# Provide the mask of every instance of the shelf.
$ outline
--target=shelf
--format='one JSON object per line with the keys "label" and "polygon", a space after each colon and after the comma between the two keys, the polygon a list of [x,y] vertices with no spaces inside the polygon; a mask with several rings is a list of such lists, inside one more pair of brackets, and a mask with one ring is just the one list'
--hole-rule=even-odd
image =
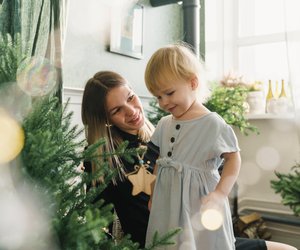
{"label": "shelf", "polygon": [[261,114],[248,114],[244,117],[247,117],[245,118],[249,120],[260,119],[294,119],[294,117],[295,117],[293,113],[283,114],[274,114],[268,113],[265,113]]}

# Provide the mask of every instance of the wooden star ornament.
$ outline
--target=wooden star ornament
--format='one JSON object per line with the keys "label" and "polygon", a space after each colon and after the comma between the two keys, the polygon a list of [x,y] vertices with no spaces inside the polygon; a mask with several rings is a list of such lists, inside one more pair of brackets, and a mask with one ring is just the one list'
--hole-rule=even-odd
{"label": "wooden star ornament", "polygon": [[132,184],[133,185],[132,194],[134,196],[142,192],[147,193],[145,194],[151,195],[151,186],[152,182],[156,179],[156,176],[152,174],[148,171],[144,165],[141,165],[138,170],[137,173],[129,175],[128,178],[129,180]]}
{"label": "wooden star ornament", "polygon": [[150,166],[148,164],[144,164],[144,160],[143,160],[145,152],[146,152],[147,148],[146,146],[140,146],[141,149],[142,147],[143,152],[141,156],[137,154],[139,161],[139,165],[135,165],[135,171],[128,174],[127,176],[128,180],[132,183],[133,186],[132,193],[133,196],[137,195],[142,192],[147,193],[145,194],[151,195],[151,185],[157,177],[154,175],[149,171],[146,169]]}

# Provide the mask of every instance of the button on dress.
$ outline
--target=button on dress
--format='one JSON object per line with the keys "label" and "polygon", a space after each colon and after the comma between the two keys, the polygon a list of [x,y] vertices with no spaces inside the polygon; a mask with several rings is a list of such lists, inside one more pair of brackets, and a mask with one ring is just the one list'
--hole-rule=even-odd
{"label": "button on dress", "polygon": [[180,227],[184,230],[174,238],[176,245],[168,246],[163,249],[214,250],[230,250],[235,249],[234,242],[235,241],[232,224],[230,207],[227,199],[224,205],[223,218],[224,222],[220,228],[214,231],[210,231],[204,228],[201,222],[201,198],[214,190],[220,179],[218,169],[222,163],[223,159],[221,157],[222,153],[236,152],[239,151],[238,143],[235,135],[232,129],[217,113],[212,112],[200,117],[185,121],[176,120],[170,115],[161,119],[151,139],[152,143],[160,148],[160,157],[157,161],[158,169],[147,232],[146,245],[151,243],[155,230],[161,235],[166,233],[171,229]]}

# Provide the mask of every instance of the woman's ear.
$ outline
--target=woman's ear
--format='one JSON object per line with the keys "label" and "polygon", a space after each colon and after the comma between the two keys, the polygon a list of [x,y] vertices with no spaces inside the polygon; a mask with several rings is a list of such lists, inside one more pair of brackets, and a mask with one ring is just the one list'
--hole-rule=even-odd
{"label": "woman's ear", "polygon": [[191,80],[191,84],[192,90],[198,89],[197,88],[199,84],[198,79],[195,75]]}

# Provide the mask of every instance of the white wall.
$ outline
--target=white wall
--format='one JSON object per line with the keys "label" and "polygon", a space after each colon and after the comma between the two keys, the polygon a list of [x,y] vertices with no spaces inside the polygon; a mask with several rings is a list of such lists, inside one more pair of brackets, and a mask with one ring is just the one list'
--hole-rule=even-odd
{"label": "white wall", "polygon": [[287,207],[280,205],[281,201],[280,195],[275,193],[271,187],[270,180],[278,180],[274,173],[274,171],[285,173],[289,172],[292,166],[294,166],[295,162],[300,160],[299,157],[300,155],[299,140],[296,127],[295,117],[285,119],[258,119],[250,120],[251,123],[257,127],[260,133],[259,135],[251,134],[248,136],[241,135],[239,131],[235,130],[240,144],[242,160],[242,166],[238,180],[239,188],[239,209],[242,210],[253,206],[263,210],[280,210],[284,213],[292,213],[292,211]]}
{"label": "white wall", "polygon": [[113,11],[109,10],[115,2],[119,7],[121,2],[134,2],[130,0],[71,0],[70,3],[67,24],[66,38],[64,47],[63,70],[63,81],[65,87],[70,87],[83,88],[87,80],[100,70],[111,70],[116,71],[130,81],[137,94],[142,95],[150,96],[144,85],[144,70],[148,60],[155,50],[162,46],[179,40],[182,36],[182,7],[177,4],[173,4],[154,8],[150,6],[149,0],[139,1],[144,7],[144,28],[143,59],[141,60],[128,57],[108,52],[106,48],[109,43],[109,38],[110,18],[114,18]]}

